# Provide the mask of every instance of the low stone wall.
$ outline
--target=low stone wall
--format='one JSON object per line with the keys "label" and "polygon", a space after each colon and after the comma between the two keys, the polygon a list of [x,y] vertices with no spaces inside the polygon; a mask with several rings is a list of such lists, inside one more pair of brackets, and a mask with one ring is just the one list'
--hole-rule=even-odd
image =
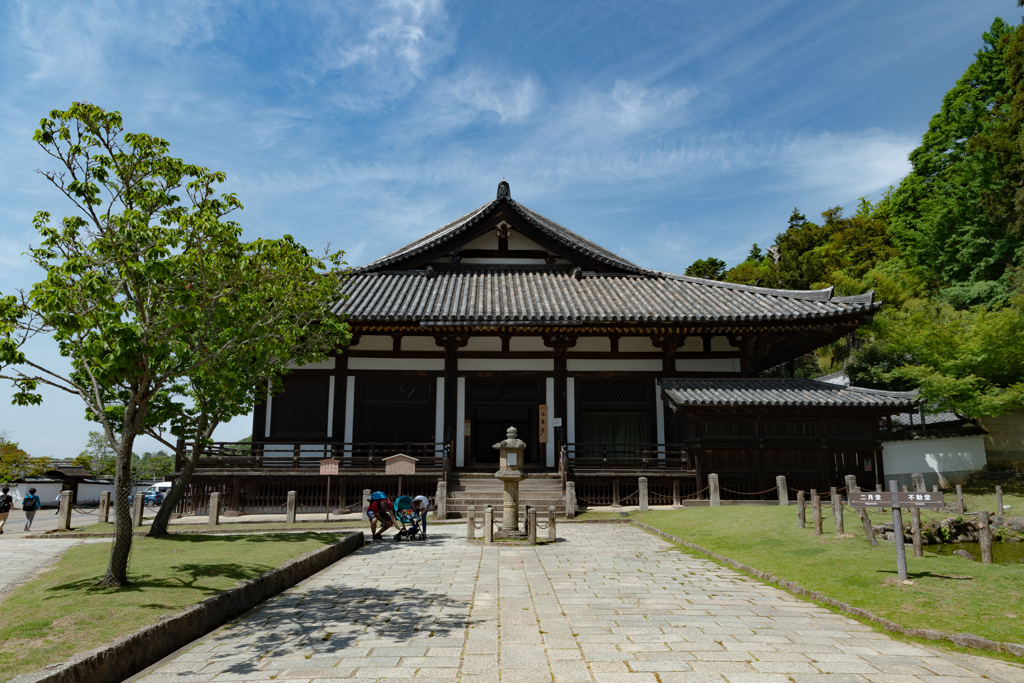
{"label": "low stone wall", "polygon": [[363,546],[364,534],[358,531],[327,547],[309,553],[186,609],[175,615],[97,649],[77,655],[67,662],[49,666],[40,671],[18,676],[10,683],[118,683],[159,661],[170,654],[334,563]]}

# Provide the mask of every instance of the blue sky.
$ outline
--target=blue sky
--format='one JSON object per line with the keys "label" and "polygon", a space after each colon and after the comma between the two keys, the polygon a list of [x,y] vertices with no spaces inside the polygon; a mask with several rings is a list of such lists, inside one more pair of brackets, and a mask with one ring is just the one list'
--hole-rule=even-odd
{"label": "blue sky", "polygon": [[[70,208],[35,171],[51,165],[30,137],[42,115],[80,99],[122,112],[127,129],[166,137],[174,155],[228,173],[227,190],[237,192],[246,209],[238,217],[250,238],[291,233],[308,246],[343,248],[353,266],[367,262],[493,198],[498,180],[508,178],[514,199],[642,265],[680,273],[692,260],[714,255],[733,264],[742,260],[752,242],[769,246],[795,205],[812,218],[831,205],[854,207],[857,197],[878,194],[907,173],[906,157],[981,43],[980,37],[997,15],[1017,24],[1020,11],[1012,0],[969,2],[577,2],[448,3],[438,0],[379,2],[7,2],[0,9],[0,293],[30,286],[40,275],[21,254],[35,239],[30,217],[40,209],[64,216]],[[84,447],[90,427],[76,398],[47,393],[43,407],[12,408],[0,387],[0,426],[33,455],[72,457]],[[214,435],[231,441],[249,434],[250,422],[241,417]],[[32,350],[53,365],[62,363],[51,346],[39,341]],[[136,451],[155,449],[155,442],[141,439]]]}

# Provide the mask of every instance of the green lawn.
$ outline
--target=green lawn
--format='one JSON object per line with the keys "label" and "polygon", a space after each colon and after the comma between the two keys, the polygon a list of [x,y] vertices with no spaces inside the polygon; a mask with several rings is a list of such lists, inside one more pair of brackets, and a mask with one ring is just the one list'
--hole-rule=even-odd
{"label": "green lawn", "polygon": [[[755,507],[727,506],[635,513],[634,518],[714,552],[860,608],[866,609],[907,627],[936,629],[947,633],[970,632],[992,640],[1024,643],[1024,565],[985,565],[953,557],[943,557],[925,552],[925,558],[915,559],[908,543],[908,571],[913,585],[901,585],[897,580],[894,544],[881,541],[878,549],[869,547],[857,516],[848,513],[845,518],[848,538],[837,537],[831,516],[825,517],[824,536],[815,537],[809,509],[807,529],[796,528],[796,507]],[[891,519],[891,513],[871,515],[875,524]]]}
{"label": "green lawn", "polygon": [[170,615],[312,550],[319,549],[338,540],[337,534],[298,533],[222,536],[176,535],[166,539],[138,538],[133,544],[130,567],[131,586],[121,590],[100,589],[95,586],[103,578],[111,549],[107,542],[74,546],[41,576],[9,593],[0,604],[0,680],[6,681],[21,673],[33,671],[111,641],[157,621],[161,615]]}

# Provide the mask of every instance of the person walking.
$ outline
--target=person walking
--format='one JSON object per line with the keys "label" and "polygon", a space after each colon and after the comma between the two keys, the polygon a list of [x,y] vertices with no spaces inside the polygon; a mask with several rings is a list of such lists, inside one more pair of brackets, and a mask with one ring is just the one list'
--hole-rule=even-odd
{"label": "person walking", "polygon": [[27,495],[22,500],[22,510],[25,515],[25,522],[24,531],[27,532],[29,531],[37,511],[41,508],[41,500],[36,494],[36,488],[30,488]]}
{"label": "person walking", "polygon": [[427,524],[427,517],[430,506],[429,499],[423,495],[419,495],[414,498],[412,502],[412,506],[419,518],[421,526],[421,537],[426,540]]}
{"label": "person walking", "polygon": [[9,487],[4,486],[0,495],[0,534],[3,534],[3,529],[13,505],[13,497],[9,495]]}

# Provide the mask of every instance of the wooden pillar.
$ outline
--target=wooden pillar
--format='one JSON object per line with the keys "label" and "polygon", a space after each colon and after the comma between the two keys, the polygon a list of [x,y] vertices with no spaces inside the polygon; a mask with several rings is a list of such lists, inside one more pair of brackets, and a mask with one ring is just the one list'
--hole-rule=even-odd
{"label": "wooden pillar", "polygon": [[456,424],[458,412],[457,402],[458,398],[458,349],[465,346],[468,342],[468,335],[443,334],[435,337],[435,343],[444,349],[445,353],[444,362],[444,436],[446,440],[450,439],[452,465],[454,466],[456,440],[464,438],[464,426]]}
{"label": "wooden pillar", "polygon": [[[552,407],[555,415],[549,415],[549,420],[553,418],[561,418],[562,427],[555,430],[556,434],[567,434],[566,430],[568,426],[567,403],[567,362],[566,355],[567,345],[555,345],[554,350],[554,368],[553,372],[554,380],[555,405]],[[560,457],[557,447],[561,443],[556,441],[556,457]]]}
{"label": "wooden pillar", "polygon": [[[347,365],[348,358],[347,354],[335,354],[336,360],[334,374],[334,397],[332,423],[332,442],[343,443],[345,438],[345,418],[347,407],[347,384],[348,370]],[[332,457],[340,457],[336,455]]]}

